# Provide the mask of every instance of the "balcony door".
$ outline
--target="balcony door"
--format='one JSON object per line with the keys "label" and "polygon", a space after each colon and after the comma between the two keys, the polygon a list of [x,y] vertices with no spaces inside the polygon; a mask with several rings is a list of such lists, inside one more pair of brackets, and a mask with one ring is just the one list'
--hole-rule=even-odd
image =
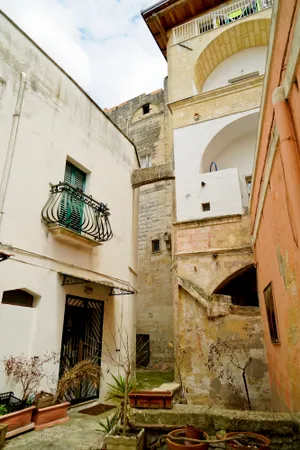
{"label": "balcony door", "polygon": [[75,188],[67,189],[63,191],[60,207],[60,224],[70,229],[79,233],[81,232],[84,206],[84,202],[80,198],[80,192],[84,192],[85,188],[86,178],[86,174],[71,163],[67,161],[66,165],[64,178],[64,182],[68,184]]}

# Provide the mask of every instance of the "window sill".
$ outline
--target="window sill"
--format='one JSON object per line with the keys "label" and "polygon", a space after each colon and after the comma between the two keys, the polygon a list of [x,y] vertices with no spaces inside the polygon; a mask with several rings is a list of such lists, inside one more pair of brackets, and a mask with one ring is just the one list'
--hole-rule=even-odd
{"label": "window sill", "polygon": [[53,224],[48,225],[49,230],[52,234],[55,239],[64,243],[69,244],[75,247],[89,249],[102,245],[102,243],[92,239],[84,235],[81,235],[71,230],[59,225]]}

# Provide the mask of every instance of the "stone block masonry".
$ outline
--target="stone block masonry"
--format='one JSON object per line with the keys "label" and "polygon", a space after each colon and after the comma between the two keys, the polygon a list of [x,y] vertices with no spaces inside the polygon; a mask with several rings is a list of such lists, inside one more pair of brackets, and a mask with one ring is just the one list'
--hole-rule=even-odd
{"label": "stone block masonry", "polygon": [[139,238],[138,246],[139,268],[139,292],[137,302],[137,334],[149,336],[150,340],[150,361],[147,368],[158,370],[173,368],[173,353],[168,347],[168,343],[173,341],[173,311],[171,265],[171,234],[173,211],[172,193],[174,176],[172,162],[170,158],[170,146],[169,111],[167,107],[167,91],[165,82],[165,90],[159,90],[149,94],[143,94],[120,105],[105,111],[109,116],[135,144],[140,159],[147,157],[150,167],[135,170],[132,176],[132,185],[136,188],[140,187]]}

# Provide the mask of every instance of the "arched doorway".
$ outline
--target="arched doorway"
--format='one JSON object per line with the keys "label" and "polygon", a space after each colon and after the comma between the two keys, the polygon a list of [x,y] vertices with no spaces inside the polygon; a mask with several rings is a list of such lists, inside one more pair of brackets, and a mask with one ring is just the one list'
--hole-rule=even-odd
{"label": "arched doorway", "polygon": [[246,306],[258,307],[259,305],[258,295],[257,288],[257,281],[256,270],[254,265],[250,265],[241,269],[230,276],[226,279],[215,289],[214,294],[220,294],[227,295],[231,296],[233,305]]}

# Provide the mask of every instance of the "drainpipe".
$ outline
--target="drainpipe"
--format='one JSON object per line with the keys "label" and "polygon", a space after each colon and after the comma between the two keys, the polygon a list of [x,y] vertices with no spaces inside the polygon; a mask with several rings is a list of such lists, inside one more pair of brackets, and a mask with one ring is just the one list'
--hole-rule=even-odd
{"label": "drainpipe", "polygon": [[280,143],[280,154],[282,162],[284,178],[287,196],[287,206],[294,239],[297,247],[299,246],[300,222],[300,172],[298,151],[298,147],[293,130],[289,108],[285,97],[284,88],[281,85],[274,90],[272,98],[275,114],[275,118],[279,135]]}
{"label": "drainpipe", "polygon": [[23,99],[25,91],[26,83],[26,75],[23,71],[20,75],[20,82],[15,109],[13,116],[13,119],[11,131],[3,171],[0,188],[0,231],[1,229],[1,225],[4,212],[4,207],[7,190],[11,169],[15,148],[20,117]]}

